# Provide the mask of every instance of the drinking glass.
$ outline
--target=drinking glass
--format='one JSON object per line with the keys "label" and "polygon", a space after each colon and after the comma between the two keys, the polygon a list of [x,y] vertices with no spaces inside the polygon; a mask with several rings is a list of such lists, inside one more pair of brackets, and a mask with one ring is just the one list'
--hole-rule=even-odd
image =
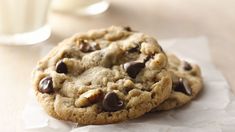
{"label": "drinking glass", "polygon": [[48,9],[50,4],[50,0],[0,0],[0,44],[15,45],[24,45],[35,44],[41,42],[45,40],[50,36],[51,32],[50,28],[47,24],[47,19]]}
{"label": "drinking glass", "polygon": [[56,11],[60,11],[74,14],[81,15],[94,15],[102,13],[107,10],[109,6],[109,2],[108,2],[105,0],[53,0],[52,5],[52,9]]}

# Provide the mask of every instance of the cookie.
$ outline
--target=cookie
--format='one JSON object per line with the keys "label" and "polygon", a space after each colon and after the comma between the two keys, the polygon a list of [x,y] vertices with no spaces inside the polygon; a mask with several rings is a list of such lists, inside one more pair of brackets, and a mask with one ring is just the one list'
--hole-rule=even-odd
{"label": "cookie", "polygon": [[179,107],[189,102],[199,94],[203,87],[203,82],[200,69],[198,65],[196,64],[188,63],[190,62],[180,60],[179,58],[172,54],[167,54],[168,58],[168,62],[169,66],[168,69],[171,73],[172,81],[172,92],[170,96],[170,97],[157,107],[152,110],[152,111],[163,110],[168,110]]}
{"label": "cookie", "polygon": [[172,84],[170,72],[166,70],[168,62],[165,54],[154,38],[145,34],[138,32],[133,32],[130,28],[114,26],[104,29],[91,30],[86,33],[77,34],[63,41],[50,51],[49,54],[39,61],[36,68],[33,73],[33,81],[35,92],[39,102],[48,114],[58,119],[75,122],[82,124],[105,124],[118,122],[139,117],[158,105],[168,98],[171,92]]}

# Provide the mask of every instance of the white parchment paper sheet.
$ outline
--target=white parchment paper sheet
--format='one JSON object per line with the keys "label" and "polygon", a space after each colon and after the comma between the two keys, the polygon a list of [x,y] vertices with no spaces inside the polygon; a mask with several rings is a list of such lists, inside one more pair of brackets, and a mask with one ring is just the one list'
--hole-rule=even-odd
{"label": "white parchment paper sheet", "polygon": [[[186,60],[199,64],[201,67],[204,79],[205,87],[201,94],[195,100],[183,107],[178,109],[162,112],[146,114],[146,115],[140,118],[117,124],[103,125],[98,125],[76,126],[76,124],[57,120],[47,115],[38,104],[31,90],[29,93],[29,101],[26,105],[22,117],[26,130],[31,131],[41,131],[45,132],[49,131],[64,132],[101,132],[133,132],[137,131],[146,132],[180,132],[184,131],[191,132],[235,132],[235,98],[232,94],[228,84],[222,75],[214,66],[211,61],[208,45],[208,40],[204,37],[196,37],[198,38],[177,39],[173,39],[159,42],[167,52],[171,52]],[[42,54],[44,55],[51,47],[45,47],[45,50]]]}

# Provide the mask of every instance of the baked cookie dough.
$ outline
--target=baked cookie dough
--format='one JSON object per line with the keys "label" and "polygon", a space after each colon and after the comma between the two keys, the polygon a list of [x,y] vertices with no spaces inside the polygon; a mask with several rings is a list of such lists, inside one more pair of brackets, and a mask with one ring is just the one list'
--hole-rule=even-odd
{"label": "baked cookie dough", "polygon": [[189,102],[199,94],[203,87],[203,83],[200,69],[198,65],[189,63],[190,62],[180,60],[179,58],[172,54],[167,54],[169,67],[168,66],[168,70],[171,72],[172,82],[172,92],[170,96],[170,97],[157,107],[152,110],[152,111],[163,110],[168,110],[179,107]]}
{"label": "baked cookie dough", "polygon": [[39,102],[48,114],[56,118],[63,120],[75,122],[82,124],[105,124],[118,122],[139,117],[158,105],[168,98],[171,92],[172,84],[170,73],[166,69],[168,62],[165,54],[154,38],[142,33],[133,31],[128,27],[111,26],[111,27],[104,29],[91,30],[86,33],[77,34],[63,41],[50,51],[49,54],[39,61],[36,68],[33,73],[33,81],[35,92]]}

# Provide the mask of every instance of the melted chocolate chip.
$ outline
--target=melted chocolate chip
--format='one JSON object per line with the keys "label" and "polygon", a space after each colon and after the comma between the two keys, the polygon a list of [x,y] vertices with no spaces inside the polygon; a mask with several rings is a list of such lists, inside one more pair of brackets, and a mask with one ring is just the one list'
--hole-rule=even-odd
{"label": "melted chocolate chip", "polygon": [[179,78],[178,82],[173,82],[173,89],[176,91],[181,92],[187,95],[191,96],[192,95],[192,91],[189,85],[187,80],[182,78]]}
{"label": "melted chocolate chip", "polygon": [[119,110],[123,107],[124,104],[123,101],[120,100],[115,92],[108,92],[105,96],[102,103],[103,107],[104,110],[107,111],[111,112]]}
{"label": "melted chocolate chip", "polygon": [[53,87],[53,82],[51,77],[47,77],[43,78],[40,82],[39,87],[39,91],[43,93],[48,93],[49,94],[54,92]]}
{"label": "melted chocolate chip", "polygon": [[183,66],[184,70],[190,71],[191,69],[192,71],[192,67],[190,63],[186,61],[185,60]]}
{"label": "melted chocolate chip", "polygon": [[96,50],[100,50],[100,48],[99,44],[96,43],[92,45],[87,42],[86,40],[80,40],[79,48],[82,52],[86,53],[91,52]]}
{"label": "melted chocolate chip", "polygon": [[58,73],[62,73],[67,74],[68,72],[67,66],[63,61],[59,61],[56,65],[56,72]]}
{"label": "melted chocolate chip", "polygon": [[124,70],[125,70],[130,77],[135,78],[140,71],[145,67],[145,63],[140,62],[136,62],[134,61],[132,62],[128,62],[123,65]]}

